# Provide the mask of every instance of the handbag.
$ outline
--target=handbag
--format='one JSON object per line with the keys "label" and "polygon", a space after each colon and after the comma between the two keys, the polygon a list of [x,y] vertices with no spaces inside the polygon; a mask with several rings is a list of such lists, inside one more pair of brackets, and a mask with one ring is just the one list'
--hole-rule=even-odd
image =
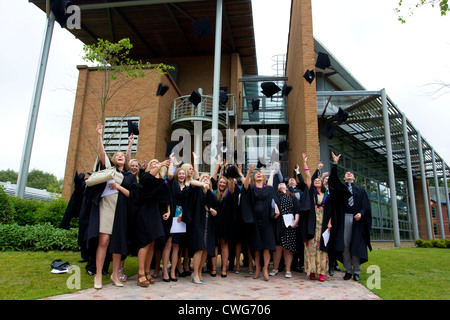
{"label": "handbag", "polygon": [[104,183],[110,180],[114,180],[115,175],[116,171],[115,167],[111,165],[109,158],[105,154],[105,162],[106,168],[101,170],[96,170],[98,166],[99,159],[98,159],[96,164],[93,169],[93,171],[89,178],[85,181],[87,186],[89,187]]}

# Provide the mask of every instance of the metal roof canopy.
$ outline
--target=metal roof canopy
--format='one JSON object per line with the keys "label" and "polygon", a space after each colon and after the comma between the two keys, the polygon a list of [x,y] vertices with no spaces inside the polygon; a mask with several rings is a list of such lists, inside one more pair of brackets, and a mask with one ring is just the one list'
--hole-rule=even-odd
{"label": "metal roof canopy", "polygon": [[[72,0],[73,4],[79,6],[81,10],[81,29],[67,30],[85,44],[93,44],[100,38],[115,42],[126,37],[130,38],[133,48],[130,53],[134,58],[146,61],[162,58],[194,56],[214,55],[215,46],[216,0],[142,0],[138,1],[122,0],[103,2],[99,0]],[[239,53],[244,74],[251,75],[257,75],[257,61],[251,0],[223,0],[222,54]],[[194,30],[193,22],[204,18],[208,18],[214,33],[198,38]],[[46,0],[28,0],[46,13]]]}
{"label": "metal roof canopy", "polygon": [[[381,91],[373,91],[357,90],[355,91],[317,91],[317,97],[318,105],[324,105],[326,109],[318,109],[318,116],[324,120],[330,121],[334,124],[341,135],[350,137],[360,150],[369,150],[380,156],[387,157],[385,130],[383,118]],[[393,162],[396,167],[407,170],[406,155],[402,118],[406,117],[397,107],[388,96],[387,98],[387,106],[389,117],[389,124]],[[435,176],[433,165],[433,150],[434,154],[437,174],[440,177],[449,177],[450,173],[449,167],[424,138],[421,136],[425,177],[429,179]],[[421,175],[420,167],[419,132],[406,118],[406,125],[412,172],[414,176],[420,179]],[[348,120],[338,127],[334,116],[340,107],[349,113]],[[445,164],[445,174],[442,168]]]}

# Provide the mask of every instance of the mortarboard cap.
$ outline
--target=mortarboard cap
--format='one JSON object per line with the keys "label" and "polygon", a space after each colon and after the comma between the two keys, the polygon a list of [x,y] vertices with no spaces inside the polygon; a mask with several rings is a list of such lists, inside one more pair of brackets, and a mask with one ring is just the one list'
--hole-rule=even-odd
{"label": "mortarboard cap", "polygon": [[189,99],[195,106],[199,106],[198,105],[201,101],[201,96],[199,92],[195,91],[194,90],[189,98]]}
{"label": "mortarboard cap", "polygon": [[278,161],[282,158],[281,157],[277,149],[274,148],[272,151],[270,160],[272,165],[276,162],[280,162]]}
{"label": "mortarboard cap", "polygon": [[213,33],[213,30],[210,22],[208,18],[206,17],[195,21],[193,21],[193,25],[195,33],[198,39],[204,36],[209,35]]}
{"label": "mortarboard cap", "polygon": [[329,54],[322,53],[324,52],[319,52],[318,55],[317,60],[315,66],[321,69],[326,69],[326,68],[331,66],[330,59],[328,55]]}
{"label": "mortarboard cap", "polygon": [[293,87],[292,86],[288,86],[285,84],[284,83],[282,90],[282,96],[286,96],[287,97],[290,92],[291,91]]}
{"label": "mortarboard cap", "polygon": [[260,91],[268,98],[272,97],[272,96],[282,90],[273,82],[264,82],[261,84],[261,88],[264,90]]}
{"label": "mortarboard cap", "polygon": [[307,82],[311,84],[315,77],[315,75],[314,70],[310,70],[308,68],[303,76],[306,80]]}
{"label": "mortarboard cap", "polygon": [[347,120],[348,116],[348,112],[344,110],[340,107],[339,108],[339,109],[335,116],[336,120],[338,124],[339,125],[340,125]]}
{"label": "mortarboard cap", "polygon": [[280,141],[277,146],[278,151],[281,153],[286,152],[288,148],[287,141]]}
{"label": "mortarboard cap", "polygon": [[256,112],[255,111],[259,110],[259,108],[260,100],[258,99],[253,99],[251,105],[252,103],[252,112]]}
{"label": "mortarboard cap", "polygon": [[258,162],[257,163],[256,168],[259,168],[257,169],[264,167],[264,168],[266,167],[264,158],[258,158]]}
{"label": "mortarboard cap", "polygon": [[60,24],[62,28],[66,27],[67,20],[69,16],[66,12],[67,7],[71,6],[73,4],[71,1],[65,0],[54,0],[51,6],[51,10],[54,14],[55,16],[55,20]]}
{"label": "mortarboard cap", "polygon": [[176,156],[178,154],[180,150],[184,147],[184,140],[180,141],[168,141],[167,144],[165,157],[169,157],[173,152]]}
{"label": "mortarboard cap", "polygon": [[169,86],[164,85],[161,83],[159,83],[157,91],[156,96],[164,96],[165,93],[169,90]]}
{"label": "mortarboard cap", "polygon": [[240,176],[237,170],[236,166],[229,166],[224,174],[225,177],[228,178],[236,178],[240,177]]}
{"label": "mortarboard cap", "polygon": [[336,130],[336,128],[329,123],[328,122],[326,126],[321,132],[322,134],[329,139],[332,139],[333,135]]}
{"label": "mortarboard cap", "polygon": [[128,120],[128,135],[129,137],[132,133],[135,136],[139,135],[139,130],[138,125],[137,123],[132,121],[133,120]]}

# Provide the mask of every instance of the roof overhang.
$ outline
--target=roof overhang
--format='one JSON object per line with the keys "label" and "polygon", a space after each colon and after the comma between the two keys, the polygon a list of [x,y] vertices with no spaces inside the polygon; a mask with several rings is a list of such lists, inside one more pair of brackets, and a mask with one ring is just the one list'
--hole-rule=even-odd
{"label": "roof overhang", "polygon": [[[79,6],[81,13],[81,29],[67,30],[85,44],[93,44],[100,38],[114,42],[124,38],[130,38],[133,48],[131,52],[133,58],[156,63],[158,58],[214,55],[215,45],[216,0],[142,0],[138,1],[130,0],[105,1],[97,0],[72,0],[73,4]],[[251,0],[223,0],[222,54],[239,53],[243,71],[247,75],[257,75],[257,64],[252,7]],[[213,32],[199,38],[194,30],[193,22],[206,18],[210,21]],[[49,12],[47,6],[50,1],[42,0],[28,0],[45,12]]]}

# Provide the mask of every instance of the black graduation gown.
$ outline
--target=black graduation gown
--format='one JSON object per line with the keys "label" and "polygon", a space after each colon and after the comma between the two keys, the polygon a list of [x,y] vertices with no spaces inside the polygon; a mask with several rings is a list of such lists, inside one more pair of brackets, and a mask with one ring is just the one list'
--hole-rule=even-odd
{"label": "black graduation gown", "polygon": [[[209,208],[217,209],[217,200],[214,194],[209,190],[205,193],[203,192],[203,188],[190,185],[189,188],[186,211],[191,221],[187,226],[188,237],[189,255],[192,257],[194,253],[200,250],[207,249],[208,256],[213,257],[215,256],[215,229],[214,227],[211,213],[205,210],[205,205]],[[208,219],[206,219],[207,214],[208,212]]]}
{"label": "black graduation gown", "polygon": [[[350,249],[351,255],[360,258],[360,262],[363,263],[368,261],[368,256],[367,247],[371,251],[372,249],[370,241],[370,232],[372,223],[371,206],[367,194],[363,188],[353,185],[354,213],[361,213],[362,217],[359,221],[353,220],[352,231],[351,247]],[[334,165],[331,170],[333,177],[330,173],[329,184],[336,192],[340,198],[335,200],[337,228],[334,243],[334,250],[336,253],[336,257],[339,261],[343,262],[342,254],[344,250],[344,237],[345,207],[348,199],[351,195],[346,185],[339,180],[337,176],[337,165]]]}
{"label": "black graduation gown", "polygon": [[170,204],[170,191],[168,185],[164,179],[154,177],[148,172],[141,175],[139,182],[139,207],[137,211],[135,226],[135,245],[137,250],[141,249],[159,238],[164,238],[165,234],[162,219],[160,212],[160,206],[167,208],[167,205]]}
{"label": "black graduation gown", "polygon": [[[176,211],[176,206],[181,206],[183,211],[181,221],[185,223],[190,223],[190,217],[186,211],[188,195],[189,186],[186,185],[181,191],[180,184],[176,183],[174,179],[171,179],[168,184],[170,191],[171,200],[170,205],[171,215],[169,219],[170,223],[166,224],[171,228]],[[181,233],[169,234],[172,238],[172,243],[182,245],[186,245],[185,241],[187,232],[185,233]]]}
{"label": "black graduation gown", "polygon": [[[108,252],[127,256],[129,247],[129,228],[128,224],[137,204],[138,188],[136,177],[132,174],[128,172],[122,172],[124,177],[121,185],[130,192],[129,197],[127,197],[119,190],[118,195],[112,232]],[[107,183],[103,183],[92,187],[86,187],[84,197],[84,203],[83,216],[80,211],[80,221],[88,219],[88,224],[85,233],[85,238],[88,248],[98,244],[99,230],[99,206],[102,194]]]}
{"label": "black graduation gown", "polygon": [[216,192],[217,206],[218,210],[217,214],[214,218],[216,237],[218,239],[220,238],[225,240],[227,242],[231,242],[232,238],[232,228],[233,230],[232,220],[235,198],[235,191],[232,195],[228,190],[222,201],[217,200],[217,194]]}
{"label": "black graduation gown", "polygon": [[272,202],[275,197],[275,190],[270,186],[265,186],[262,188],[258,188],[254,186],[249,186],[247,191],[244,187],[241,190],[241,202],[242,216],[245,223],[250,223],[251,225],[249,229],[249,248],[253,255],[256,251],[266,250],[275,251],[275,245],[274,220],[272,217]]}
{"label": "black graduation gown", "polygon": [[[300,222],[300,234],[302,242],[309,240],[314,238],[316,226],[315,197],[316,193],[316,189],[313,185],[313,181],[317,178],[320,172],[317,169],[311,178],[311,185],[308,191],[304,193],[301,199],[300,210],[301,217]],[[334,196],[331,192],[323,205],[323,217],[321,229],[321,235],[328,227],[328,223],[330,219],[334,220],[335,213],[332,199]],[[325,246],[322,235],[320,241],[320,251],[328,252],[328,244]]]}
{"label": "black graduation gown", "polygon": [[242,217],[240,201],[241,195],[241,187],[235,183],[235,188],[233,200],[233,206],[231,210],[231,219],[233,227],[232,230],[232,238],[235,243],[247,243],[247,236],[246,227]]}
{"label": "black graduation gown", "polygon": [[71,219],[79,217],[82,203],[83,199],[84,190],[86,186],[84,176],[85,178],[85,173],[79,173],[81,174],[76,173],[74,179],[74,190],[69,201],[67,206],[63,217],[60,223],[59,228],[68,229],[70,228]]}

